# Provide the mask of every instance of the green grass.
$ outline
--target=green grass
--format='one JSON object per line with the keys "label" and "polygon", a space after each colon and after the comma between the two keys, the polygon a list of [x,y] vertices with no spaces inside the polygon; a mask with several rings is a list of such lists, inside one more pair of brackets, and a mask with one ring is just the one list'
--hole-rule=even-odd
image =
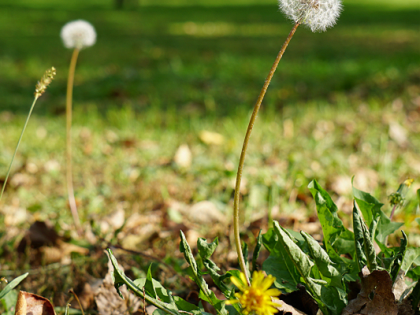
{"label": "green grass", "polygon": [[[73,131],[75,188],[83,222],[94,221],[122,205],[128,212],[147,213],[165,202],[175,200],[190,204],[203,200],[215,200],[222,212],[231,215],[233,184],[240,151],[250,112],[269,69],[292,25],[278,11],[276,0],[174,1],[140,0],[141,6],[130,5],[122,11],[113,10],[111,1],[2,0],[0,11],[0,180],[4,176],[32,99],[35,84],[48,67],[57,67],[57,78],[38,102],[19,151],[10,183],[0,206],[4,210],[13,205],[29,210],[31,219],[21,225],[24,230],[33,219],[50,220],[62,231],[68,233],[72,223],[66,204],[65,175],[65,86],[71,51],[64,48],[59,37],[60,28],[70,20],[82,18],[91,22],[98,32],[97,45],[81,52],[75,78]],[[315,208],[306,186],[314,177],[330,191],[345,211],[351,204],[349,192],[337,185],[342,177],[347,184],[353,175],[359,188],[366,189],[385,203],[388,194],[396,190],[400,182],[408,177],[419,179],[420,66],[418,62],[420,35],[418,21],[420,6],[418,1],[344,0],[344,10],[336,27],[324,33],[312,33],[303,27],[299,29],[286,52],[270,87],[252,136],[244,174],[247,181],[243,205],[245,226],[255,219],[266,215],[269,205],[278,207],[281,213],[290,214],[300,209],[311,216]],[[186,142],[193,152],[193,162],[189,171],[180,170],[172,161],[177,148]],[[217,131],[225,137],[225,143],[219,146],[205,145],[198,137],[202,130]],[[408,142],[401,144],[390,136],[390,127],[394,122],[406,129]],[[14,262],[8,251],[0,253],[0,264],[8,262],[10,269],[27,267]],[[14,248],[20,233],[11,238],[0,236],[0,245]],[[294,124],[293,136],[284,138],[285,126]],[[212,237],[211,227],[203,227],[203,233]],[[21,183],[12,177],[18,174],[24,175]],[[410,205],[410,214],[415,214],[415,207]]]}
{"label": "green grass", "polygon": [[[249,111],[272,62],[291,26],[278,10],[276,1],[266,1],[262,4],[227,6],[199,6],[211,2],[201,1],[195,6],[156,6],[146,5],[122,11],[114,11],[110,3],[75,1],[69,4],[52,1],[19,1],[2,4],[0,31],[1,58],[4,70],[0,80],[0,92],[3,98],[0,109],[26,112],[26,97],[33,84],[46,68],[54,65],[58,71],[57,80],[50,90],[50,101],[38,113],[61,113],[64,108],[63,94],[70,52],[62,47],[58,34],[63,24],[70,20],[83,18],[93,23],[98,33],[98,44],[82,52],[76,78],[75,107],[90,104],[104,108],[132,105],[137,112],[152,107],[183,109],[192,103],[199,113],[207,116],[213,107],[205,105],[213,102],[215,115],[232,115],[239,107]],[[307,29],[299,29],[275,77],[264,107],[278,109],[285,105],[314,100],[334,102],[335,96],[352,94],[358,97],[378,97],[387,102],[409,85],[418,83],[418,55],[420,51],[418,25],[419,6],[413,2],[397,2],[411,4],[408,8],[401,5],[365,6],[356,1],[348,1],[336,27],[323,34],[313,34]],[[189,35],[184,32],[188,22],[195,23],[196,32]]]}

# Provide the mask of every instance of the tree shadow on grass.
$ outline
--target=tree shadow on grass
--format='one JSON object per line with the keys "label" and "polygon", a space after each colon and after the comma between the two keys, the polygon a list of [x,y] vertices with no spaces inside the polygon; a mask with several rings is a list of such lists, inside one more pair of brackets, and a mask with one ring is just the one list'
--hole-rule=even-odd
{"label": "tree shadow on grass", "polygon": [[[93,23],[98,33],[98,44],[81,53],[76,75],[75,104],[92,104],[104,109],[128,105],[140,109],[154,107],[164,110],[168,108],[182,109],[193,106],[205,113],[212,102],[216,115],[230,115],[239,106],[251,108],[266,75],[291,26],[274,5],[207,7],[194,6],[178,7],[146,6],[134,11],[117,11],[97,5],[86,6],[80,11],[77,7],[7,4],[0,5],[0,14],[6,19],[0,19],[0,60],[2,71],[0,78],[1,109],[23,114],[27,112],[33,87],[46,68],[55,65],[58,74],[41,105],[36,109],[38,114],[63,113],[67,70],[71,52],[63,48],[58,35],[62,25],[71,19],[84,18]],[[381,96],[391,99],[401,94],[407,86],[419,83],[418,55],[420,54],[418,24],[419,9],[407,9],[391,10],[387,7],[346,5],[336,27],[324,33],[312,33],[306,29],[299,29],[290,45],[274,78],[266,103],[274,107],[314,100],[331,103],[337,94],[347,95],[362,91],[359,96],[365,98]]]}

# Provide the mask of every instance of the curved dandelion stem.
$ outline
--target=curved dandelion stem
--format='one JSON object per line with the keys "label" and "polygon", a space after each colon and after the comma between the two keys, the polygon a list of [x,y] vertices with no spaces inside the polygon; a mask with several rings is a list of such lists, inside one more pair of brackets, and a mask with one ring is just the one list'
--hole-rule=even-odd
{"label": "curved dandelion stem", "polygon": [[285,51],[297,28],[301,24],[296,23],[293,27],[278,54],[266,79],[255,105],[246,133],[240,158],[236,180],[234,199],[234,212],[233,219],[235,243],[240,266],[243,273],[245,274],[248,285],[250,285],[249,277],[244,260],[241,246],[239,226],[239,208],[240,190],[243,168],[247,149],[250,137],[258,112],[275,71]]}
{"label": "curved dandelion stem", "polygon": [[74,223],[78,233],[81,235],[82,231],[79,217],[76,203],[74,193],[72,173],[72,151],[71,136],[72,114],[72,95],[73,91],[74,75],[78,56],[80,50],[76,48],[73,52],[70,64],[67,86],[66,105],[66,172],[67,188],[69,204]]}
{"label": "curved dandelion stem", "polygon": [[11,161],[7,172],[6,176],[0,195],[0,201],[1,201],[7,182],[9,177],[12,166],[14,160],[19,147],[25,130],[26,128],[31,115],[34,108],[37,100],[39,97],[39,95],[35,95],[35,97],[27,117],[23,128],[21,133],[16,147]]}

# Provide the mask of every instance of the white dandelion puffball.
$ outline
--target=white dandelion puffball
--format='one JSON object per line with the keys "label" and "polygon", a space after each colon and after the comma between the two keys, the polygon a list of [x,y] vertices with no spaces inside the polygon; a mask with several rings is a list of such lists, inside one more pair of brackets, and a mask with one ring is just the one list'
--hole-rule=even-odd
{"label": "white dandelion puffball", "polygon": [[340,0],[279,0],[280,8],[286,16],[296,23],[302,24],[308,26],[313,32],[320,31],[324,31],[329,27],[335,25],[336,21],[339,16],[342,9],[342,5]]}
{"label": "white dandelion puffball", "polygon": [[80,49],[94,45],[96,41],[96,33],[94,28],[89,22],[82,20],[77,20],[68,23],[64,25],[62,29],[60,35],[66,48],[75,48]]}

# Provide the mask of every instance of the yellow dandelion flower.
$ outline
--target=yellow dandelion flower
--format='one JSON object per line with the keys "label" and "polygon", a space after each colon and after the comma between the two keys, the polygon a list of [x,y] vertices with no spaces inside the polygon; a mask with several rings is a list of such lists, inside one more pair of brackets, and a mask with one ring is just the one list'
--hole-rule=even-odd
{"label": "yellow dandelion flower", "polygon": [[257,271],[253,273],[251,285],[248,287],[245,275],[240,272],[240,279],[231,276],[231,280],[241,292],[235,293],[236,300],[228,300],[225,304],[231,304],[240,303],[241,305],[243,314],[247,315],[253,312],[258,315],[273,315],[279,311],[274,307],[279,307],[281,305],[272,301],[271,296],[278,296],[282,293],[277,289],[269,289],[276,279],[271,274],[265,277],[263,271]]}

